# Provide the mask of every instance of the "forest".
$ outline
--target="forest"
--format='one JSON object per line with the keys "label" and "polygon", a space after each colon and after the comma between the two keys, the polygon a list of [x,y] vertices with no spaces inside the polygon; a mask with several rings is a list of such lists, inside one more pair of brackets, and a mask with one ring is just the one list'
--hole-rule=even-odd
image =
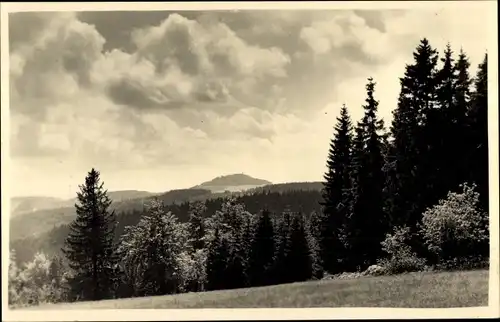
{"label": "forest", "polygon": [[[88,301],[263,286],[319,279],[345,272],[368,272],[372,274],[392,274],[428,270],[465,270],[488,265],[489,253],[488,124],[487,53],[474,75],[470,75],[470,61],[462,49],[457,55],[448,44],[441,55],[424,37],[418,45],[400,80],[401,89],[392,122],[387,126],[378,115],[377,83],[373,78],[367,78],[364,106],[358,107],[342,106],[332,134],[322,189],[284,190],[256,189],[249,194],[168,204],[157,198],[151,198],[143,208],[117,213],[110,210],[111,201],[96,169],[89,171],[77,195],[76,216],[71,224],[56,227],[44,237],[21,240],[11,247],[9,271],[9,305],[21,306],[60,302]],[[350,117],[350,108],[363,108],[364,116],[355,124]]]}

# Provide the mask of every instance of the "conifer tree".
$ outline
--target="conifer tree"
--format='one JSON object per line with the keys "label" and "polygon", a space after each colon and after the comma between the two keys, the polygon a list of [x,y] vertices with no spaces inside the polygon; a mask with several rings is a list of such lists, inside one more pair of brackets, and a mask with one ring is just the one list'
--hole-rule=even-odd
{"label": "conifer tree", "polygon": [[284,211],[279,218],[276,219],[275,224],[275,228],[276,244],[274,256],[272,273],[273,279],[273,284],[287,283],[291,280],[289,267],[286,266],[286,260],[290,247],[290,233],[291,215],[289,211]]}
{"label": "conifer tree", "polygon": [[188,226],[189,239],[188,242],[191,249],[194,252],[205,247],[205,240],[204,242],[205,234],[205,224],[203,214],[206,210],[205,204],[201,202],[194,202],[190,204],[189,213],[190,211]]}
{"label": "conifer tree", "polygon": [[353,200],[352,213],[349,220],[348,229],[350,236],[351,270],[360,267],[365,267],[374,263],[382,253],[380,242],[384,240],[385,233],[387,229],[383,207],[383,199],[384,177],[383,168],[384,164],[382,131],[383,127],[383,121],[377,118],[378,104],[374,97],[376,83],[370,77],[366,86],[367,94],[366,103],[363,107],[365,112],[361,121],[357,124],[354,142],[353,163]]}
{"label": "conifer tree", "polygon": [[275,249],[275,241],[274,230],[269,211],[264,209],[259,215],[254,234],[250,248],[248,273],[251,286],[262,286],[271,284],[271,271]]}
{"label": "conifer tree", "polygon": [[114,274],[117,261],[114,251],[114,244],[115,216],[114,211],[110,212],[109,209],[111,202],[100,180],[100,173],[93,168],[88,174],[85,180],[85,184],[80,186],[80,190],[77,194],[76,213],[76,218],[70,225],[70,232],[65,241],[63,252],[67,259],[69,266],[74,272],[69,282],[71,290],[71,297],[83,300],[99,300],[111,297],[115,283],[115,278]]}
{"label": "conifer tree", "polygon": [[285,264],[288,268],[290,272],[288,275],[289,279],[287,282],[307,281],[313,277],[313,262],[312,253],[310,250],[307,238],[307,233],[303,214],[298,213],[293,216],[290,227],[289,236],[289,248],[285,253]]}
{"label": "conifer tree", "polygon": [[351,188],[351,178],[352,126],[350,117],[346,106],[343,104],[335,128],[334,138],[331,140],[327,163],[327,171],[324,176],[323,200],[321,204],[323,208],[323,212],[321,228],[321,237],[320,244],[322,261],[325,269],[330,272],[338,272],[344,269],[339,262],[346,257],[345,246],[342,242],[345,234],[343,230],[344,223],[350,212],[350,206],[352,201]]}
{"label": "conifer tree", "polygon": [[446,191],[439,191],[439,198],[444,198],[449,191],[458,191],[461,184],[467,180],[469,170],[467,164],[467,159],[464,155],[464,146],[469,146],[468,141],[467,113],[470,108],[471,98],[471,86],[472,82],[470,77],[469,70],[470,65],[469,60],[465,52],[461,49],[455,68],[455,84],[454,88],[455,104],[454,108],[448,117],[451,122],[449,145],[450,145],[448,157],[449,162],[448,165],[452,171],[447,180],[448,186]]}
{"label": "conifer tree", "polygon": [[483,61],[479,66],[474,82],[474,91],[471,96],[472,96],[470,108],[468,112],[468,126],[470,135],[468,139],[470,143],[468,151],[468,167],[470,175],[469,181],[475,183],[479,194],[480,206],[483,211],[488,212],[489,208],[489,171],[488,167],[489,163],[488,158],[488,82],[487,53]]}
{"label": "conifer tree", "polygon": [[208,248],[207,261],[207,283],[206,290],[218,290],[227,288],[227,276],[226,274],[228,265],[227,261],[230,255],[229,245],[227,239],[222,235],[219,227],[216,227],[213,238]]}
{"label": "conifer tree", "polygon": [[312,260],[312,268],[313,278],[320,279],[323,277],[324,273],[319,242],[321,235],[321,230],[320,232],[321,224],[321,218],[317,211],[313,211],[306,222],[306,232],[308,243],[309,248]]}
{"label": "conifer tree", "polygon": [[427,141],[428,147],[427,152],[426,172],[429,184],[428,189],[438,197],[449,190],[455,174],[454,165],[457,163],[455,150],[456,142],[456,137],[454,132],[453,117],[456,113],[456,75],[452,50],[450,44],[447,44],[443,58],[441,58],[442,66],[436,73],[436,94],[437,104],[436,108],[428,112],[426,125]]}
{"label": "conifer tree", "polygon": [[423,130],[428,114],[436,106],[436,66],[438,57],[436,50],[431,47],[428,40],[423,38],[414,53],[414,63],[406,66],[405,74],[401,81],[401,90],[397,107],[393,114],[391,130],[392,143],[390,149],[387,166],[386,203],[385,209],[392,226],[399,226],[408,225],[414,233],[423,211],[427,206],[425,198],[430,195],[426,192],[428,181],[428,174],[424,172],[429,168],[426,158],[428,158],[427,144],[432,137],[432,132]]}

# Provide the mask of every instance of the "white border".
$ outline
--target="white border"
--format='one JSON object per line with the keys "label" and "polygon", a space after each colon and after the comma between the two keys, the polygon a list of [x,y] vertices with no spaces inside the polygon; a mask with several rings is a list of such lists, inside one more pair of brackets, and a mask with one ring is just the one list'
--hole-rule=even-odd
{"label": "white border", "polygon": [[9,233],[9,216],[4,215],[10,213],[10,199],[6,191],[11,178],[8,170],[10,161],[9,154],[10,147],[9,136],[9,71],[8,13],[23,11],[110,11],[114,10],[133,11],[160,10],[197,10],[278,9],[302,10],[323,9],[419,9],[440,8],[454,6],[490,6],[491,22],[497,22],[497,1],[458,1],[454,2],[428,1],[415,2],[411,1],[368,1],[318,2],[310,1],[306,2],[220,2],[156,3],[139,2],[116,3],[66,3],[1,3],[1,107],[1,149],[2,217],[2,293],[2,320],[11,321],[57,321],[78,320],[82,321],[141,320],[185,320],[284,319],[288,320],[303,319],[368,318],[425,318],[496,317],[500,316],[499,279],[499,247],[498,160],[498,78],[497,25],[492,25],[490,36],[491,45],[488,50],[489,114],[488,128],[489,132],[490,221],[490,253],[489,306],[477,308],[441,309],[359,308],[251,309],[226,309],[126,310],[94,310],[48,311],[39,312],[7,309],[7,276]]}

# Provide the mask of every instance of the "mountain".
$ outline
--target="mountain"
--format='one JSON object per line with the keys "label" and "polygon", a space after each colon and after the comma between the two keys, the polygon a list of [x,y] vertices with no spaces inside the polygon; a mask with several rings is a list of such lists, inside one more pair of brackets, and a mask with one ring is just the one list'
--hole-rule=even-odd
{"label": "mountain", "polygon": [[[279,215],[284,210],[299,212],[307,215],[314,211],[321,211],[320,203],[322,199],[320,191],[309,184],[294,183],[279,185],[278,191],[273,191],[272,185],[260,191],[217,194],[204,190],[178,190],[159,196],[167,204],[166,209],[176,215],[180,222],[186,222],[189,218],[189,200],[206,200],[206,210],[201,216],[208,217],[220,210],[225,197],[230,195],[236,198],[237,202],[241,202],[250,213],[255,214],[266,208],[273,214]],[[68,225],[74,217],[74,210],[65,208],[69,212],[65,214],[56,212],[32,217],[33,221],[23,220],[19,221],[11,220],[10,248],[16,252],[16,259],[19,264],[32,259],[36,251],[42,251],[51,256],[60,250],[69,231]],[[125,227],[136,225],[143,214],[143,204],[146,199],[139,199],[118,203],[113,205],[117,215],[116,240],[123,234]],[[178,198],[184,198],[185,202],[180,202]]]}
{"label": "mountain", "polygon": [[254,178],[245,174],[232,174],[230,175],[220,176],[196,186],[191,189],[206,189],[211,191],[215,193],[219,193],[223,192],[228,191],[232,192],[243,191],[267,185],[271,185],[272,183],[266,180]]}
{"label": "mountain", "polygon": [[[221,197],[250,195],[264,193],[283,193],[291,191],[319,191],[322,187],[322,182],[302,182],[271,184],[267,181],[240,174],[219,177],[189,189],[181,189],[173,190],[163,193],[154,193],[143,191],[130,190],[122,191],[111,191],[107,193],[113,201],[111,209],[118,213],[136,211],[142,211],[146,202],[151,198],[155,196],[168,205],[178,204],[198,200],[211,200]],[[14,240],[42,234],[58,226],[67,224],[75,218],[75,199],[67,200],[61,200],[54,198],[53,204],[46,203],[44,208],[39,208],[35,211],[19,213],[11,217],[10,224],[10,239]]]}
{"label": "mountain", "polygon": [[[41,209],[12,216],[10,222],[10,239],[12,240],[40,234],[60,225],[69,223],[74,219],[76,214],[74,206],[75,199],[66,201],[63,206],[49,209]],[[155,196],[168,205],[197,200],[205,200],[210,197],[217,197],[208,190],[200,189],[180,189],[178,190],[172,190],[161,194],[137,191],[125,191],[107,192],[113,202],[110,209],[118,213],[126,211],[142,211],[145,203],[151,198]]]}
{"label": "mountain", "polygon": [[[11,198],[11,218],[23,215],[57,209],[64,208],[73,208],[77,198],[68,199],[64,199],[52,197],[38,196],[34,197],[28,196],[26,197],[17,197]],[[133,199],[148,197],[155,195],[157,193],[146,192],[148,191],[126,190],[121,191],[109,191],[108,195],[113,202],[120,202]]]}
{"label": "mountain", "polygon": [[53,197],[35,196],[29,196],[25,197],[15,197],[11,198],[11,217],[23,214],[46,209],[50,209],[62,207],[68,205],[68,201],[63,199]]}

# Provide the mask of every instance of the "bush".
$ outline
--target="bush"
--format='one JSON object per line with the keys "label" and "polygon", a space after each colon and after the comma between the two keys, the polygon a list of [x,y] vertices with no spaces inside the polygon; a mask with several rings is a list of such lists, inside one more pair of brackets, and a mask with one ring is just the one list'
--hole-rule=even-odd
{"label": "bush", "polygon": [[479,193],[475,192],[475,185],[469,186],[465,184],[460,186],[464,189],[461,193],[449,193],[446,199],[442,200],[438,204],[424,212],[420,229],[420,232],[430,252],[434,254],[436,258],[437,264],[444,268],[450,268],[471,267],[484,261],[488,256],[489,251],[488,242],[489,238],[488,234],[488,216],[479,209]]}
{"label": "bush", "polygon": [[19,269],[14,262],[10,262],[9,273],[9,304],[16,306],[21,306],[36,305],[44,303],[53,303],[61,301],[64,295],[64,288],[65,280],[60,276],[55,276],[54,263],[50,260],[42,253],[37,253],[32,261],[24,265],[23,269]]}
{"label": "bush", "polygon": [[181,280],[180,291],[185,292],[196,292],[203,291],[206,283],[206,259],[207,255],[205,249],[199,249],[192,253],[182,252],[178,258],[179,266],[180,266]]}
{"label": "bush", "polygon": [[425,260],[417,256],[416,254],[407,243],[410,239],[410,229],[407,227],[395,227],[393,234],[387,234],[385,240],[381,243],[383,251],[389,255],[387,257],[379,260],[378,265],[384,268],[384,272],[391,274],[395,274],[407,272],[420,271],[425,268]]}

